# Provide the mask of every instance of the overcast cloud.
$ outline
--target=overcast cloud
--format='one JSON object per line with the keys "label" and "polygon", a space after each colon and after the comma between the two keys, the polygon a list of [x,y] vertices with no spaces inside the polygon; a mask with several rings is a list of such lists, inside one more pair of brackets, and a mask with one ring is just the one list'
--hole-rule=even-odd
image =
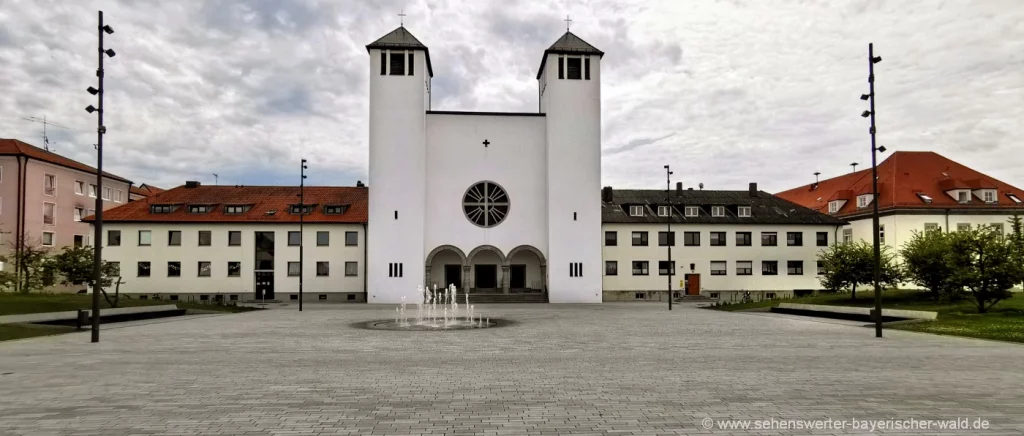
{"label": "overcast cloud", "polygon": [[430,48],[434,73],[434,110],[536,111],[536,71],[543,51],[565,31],[564,15],[572,16],[572,32],[606,52],[602,63],[603,143],[603,184],[619,187],[663,187],[663,164],[672,164],[676,179],[689,186],[702,182],[708,189],[745,189],[747,182],[758,182],[764,190],[778,191],[811,181],[815,170],[829,177],[849,171],[851,162],[870,164],[868,122],[858,114],[867,107],[858,97],[867,90],[867,42],[885,59],[876,67],[879,139],[889,150],[933,150],[1016,186],[1024,186],[1024,12],[1024,2],[1017,0],[884,1],[846,0],[480,1],[444,0],[56,1],[0,0],[0,135],[41,145],[39,126],[20,118],[44,116],[71,128],[49,130],[55,151],[87,163],[94,163],[95,118],[82,109],[95,101],[84,89],[95,83],[96,10],[102,9],[116,33],[105,40],[118,54],[107,62],[105,168],[136,182],[172,187],[191,179],[211,183],[216,172],[222,184],[298,184],[298,159],[310,159],[310,184],[349,185],[367,178],[368,56],[364,46],[398,26],[398,12],[404,8],[406,27]]}

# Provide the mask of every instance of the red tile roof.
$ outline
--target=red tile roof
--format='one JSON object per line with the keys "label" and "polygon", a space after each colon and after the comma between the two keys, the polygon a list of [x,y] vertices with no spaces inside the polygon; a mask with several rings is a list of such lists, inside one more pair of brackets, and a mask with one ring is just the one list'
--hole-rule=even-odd
{"label": "red tile roof", "polygon": [[[1024,212],[1024,204],[1018,204],[1006,196],[1012,194],[1024,201],[1024,190],[990,177],[933,152],[900,151],[894,153],[878,165],[879,210],[906,208],[930,208],[945,209],[949,208],[986,209],[998,208],[1017,209]],[[866,213],[869,209],[857,209],[855,195],[871,194],[871,168],[848,174],[795,188],[776,194],[781,198],[827,214],[829,201],[837,199],[848,200],[835,216],[844,217]],[[945,192],[950,189],[997,189],[997,204],[987,204],[972,196],[971,204],[961,204]],[[918,192],[933,198],[928,205],[919,197]]]}
{"label": "red tile roof", "polygon": [[148,196],[165,191],[165,189],[155,187],[144,183],[139,186],[133,186],[130,188],[130,192],[137,195],[144,196]]}
{"label": "red tile roof", "polygon": [[[299,215],[290,213],[290,205],[298,205],[300,188],[296,186],[202,186],[190,187],[184,185],[111,209],[104,211],[104,222],[184,222],[207,223],[227,222],[238,223],[286,223],[299,222]],[[368,215],[368,187],[332,187],[308,186],[304,189],[305,204],[314,206],[312,212],[303,218],[306,223],[366,223]],[[246,212],[238,214],[226,214],[223,208],[228,205],[245,205],[250,207]],[[209,213],[188,213],[188,205],[205,205],[214,206]],[[152,205],[167,205],[178,206],[170,213],[150,213]],[[324,206],[347,206],[343,214],[324,214]],[[84,221],[92,221],[95,216],[88,216]]]}
{"label": "red tile roof", "polygon": [[[95,174],[96,170],[95,168],[52,152],[44,150],[16,139],[6,139],[0,138],[0,155],[5,155],[26,156],[30,158],[47,162],[52,164]],[[108,178],[128,183],[133,183],[129,180],[106,172],[102,173]]]}

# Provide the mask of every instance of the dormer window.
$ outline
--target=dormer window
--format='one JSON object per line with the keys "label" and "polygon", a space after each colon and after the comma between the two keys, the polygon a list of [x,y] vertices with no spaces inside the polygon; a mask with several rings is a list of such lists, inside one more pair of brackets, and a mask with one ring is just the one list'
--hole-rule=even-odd
{"label": "dormer window", "polygon": [[984,202],[988,203],[992,203],[996,202],[996,191],[994,190],[985,190],[983,191],[982,192],[982,198]]}
{"label": "dormer window", "polygon": [[917,193],[917,196],[926,204],[931,204],[933,200],[933,198],[926,194],[922,193]]}
{"label": "dormer window", "polygon": [[249,206],[243,205],[227,205],[224,209],[224,214],[241,214],[246,212],[249,208]]}
{"label": "dormer window", "polygon": [[295,214],[309,214],[312,210],[312,205],[291,205],[290,208],[290,213]]}
{"label": "dormer window", "polygon": [[150,212],[154,214],[167,214],[171,213],[174,209],[172,205],[150,205]]}
{"label": "dormer window", "polygon": [[872,194],[865,194],[857,197],[857,207],[859,208],[863,208],[868,206],[871,202]]}
{"label": "dormer window", "polygon": [[330,215],[339,215],[345,213],[349,205],[329,205],[324,207],[324,213]]}
{"label": "dormer window", "polygon": [[644,206],[634,205],[630,206],[629,213],[630,211],[630,216],[636,217],[640,217],[644,216]]}
{"label": "dormer window", "polygon": [[713,206],[712,205],[711,210],[712,217],[724,217],[725,215],[725,207],[723,206]]}
{"label": "dormer window", "polygon": [[699,207],[695,206],[686,206],[684,209],[684,216],[687,217],[697,217],[699,214]]}
{"label": "dormer window", "polygon": [[742,206],[738,207],[738,216],[741,217],[750,217],[751,215],[751,207],[747,206]]}
{"label": "dormer window", "polygon": [[841,200],[833,200],[829,202],[829,212],[830,214],[834,214],[838,212],[841,208],[845,201]]}
{"label": "dormer window", "polygon": [[957,199],[959,203],[969,203],[970,201],[969,192],[965,191],[958,191],[957,194]]}
{"label": "dormer window", "polygon": [[669,206],[658,206],[658,216],[661,217],[669,217],[671,212],[670,213],[671,210]]}
{"label": "dormer window", "polygon": [[190,205],[188,209],[189,214],[190,213],[197,213],[195,214],[203,213],[207,213],[210,211],[211,207],[207,205]]}

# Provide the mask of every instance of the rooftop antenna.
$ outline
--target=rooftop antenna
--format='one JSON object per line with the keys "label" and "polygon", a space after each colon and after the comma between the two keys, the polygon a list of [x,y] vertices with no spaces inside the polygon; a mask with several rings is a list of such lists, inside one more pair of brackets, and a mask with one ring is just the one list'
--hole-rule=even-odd
{"label": "rooftop antenna", "polygon": [[405,14],[404,13],[404,8],[400,10],[400,14],[397,15],[400,17],[400,27],[403,27],[404,29],[404,17],[407,15]]}
{"label": "rooftop antenna", "polygon": [[218,174],[214,173],[211,174],[215,177],[215,185],[218,185],[218,181],[219,177]]}
{"label": "rooftop antenna", "polygon": [[813,173],[813,174],[815,177],[815,184],[816,186],[819,182],[819,175],[822,173],[818,172]]}
{"label": "rooftop antenna", "polygon": [[853,168],[853,172],[857,171],[856,170],[856,166],[859,164],[855,162],[850,164]]}
{"label": "rooftop antenna", "polygon": [[42,135],[44,150],[51,151],[49,145],[50,145],[47,133],[47,126],[52,126],[60,128],[69,129],[69,127],[56,123],[46,120],[45,114],[41,119],[36,117],[22,117],[22,119],[32,122],[39,123],[43,125]]}
{"label": "rooftop antenna", "polygon": [[568,14],[565,20],[564,20],[566,23],[566,27],[568,33],[569,31],[569,29],[571,21],[572,21]]}

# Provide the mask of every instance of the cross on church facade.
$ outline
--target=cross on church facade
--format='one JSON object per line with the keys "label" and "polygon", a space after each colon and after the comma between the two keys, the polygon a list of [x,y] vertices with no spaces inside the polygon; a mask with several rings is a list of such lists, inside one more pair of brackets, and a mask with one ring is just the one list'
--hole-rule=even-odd
{"label": "cross on church facade", "polygon": [[486,149],[489,145],[490,143],[486,138],[482,143],[485,147]]}
{"label": "cross on church facade", "polygon": [[400,27],[404,27],[404,17],[407,15],[405,14],[404,13],[404,9],[402,9],[398,15],[400,18]]}
{"label": "cross on church facade", "polygon": [[568,14],[565,20],[564,20],[567,24],[567,33],[569,30],[570,24],[572,20],[571,19]]}

